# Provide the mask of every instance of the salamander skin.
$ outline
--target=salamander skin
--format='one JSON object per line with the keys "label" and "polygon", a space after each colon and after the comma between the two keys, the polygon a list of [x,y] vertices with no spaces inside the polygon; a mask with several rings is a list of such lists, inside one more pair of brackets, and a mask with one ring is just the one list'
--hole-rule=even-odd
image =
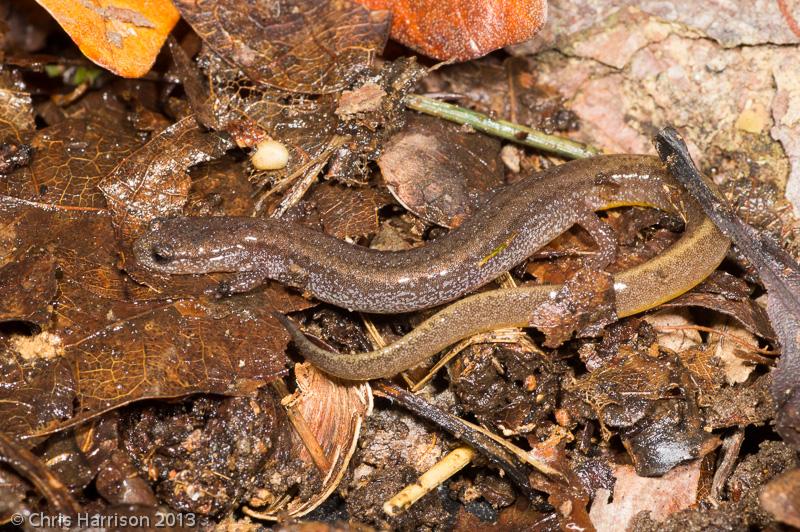
{"label": "salamander skin", "polygon": [[[448,306],[425,321],[407,335],[384,348],[369,352],[345,354],[324,350],[314,344],[285,316],[276,315],[290,333],[299,352],[304,358],[331,375],[350,380],[364,380],[391,376],[413,366],[456,342],[480,333],[502,328],[528,326],[540,305],[556,294],[562,285],[540,285],[487,291],[464,298]],[[685,229],[680,239],[662,254],[643,264],[614,275],[614,284],[617,316],[624,317],[645,311],[688,291],[708,276],[724,258],[730,242],[702,212],[697,204],[683,192],[669,200],[677,185],[654,160],[649,158],[638,158],[642,165],[638,170],[649,169],[647,174],[631,172],[625,175],[627,197],[621,198],[615,194],[615,203],[652,205],[680,215],[685,219]],[[590,174],[583,174],[583,180],[570,181],[595,207],[605,205]],[[628,171],[628,165],[612,166],[611,174],[620,175],[620,170]]]}
{"label": "salamander skin", "polygon": [[[479,211],[450,233],[418,248],[401,251],[377,251],[349,243],[298,224],[272,219],[225,217],[195,217],[156,220],[133,247],[137,262],[153,271],[172,274],[196,274],[212,272],[245,272],[258,281],[268,278],[301,289],[319,299],[347,309],[373,313],[399,313],[423,309],[449,302],[487,283],[518,264],[576,223],[581,223],[591,211],[626,205],[644,205],[690,215],[690,229],[702,229],[699,246],[686,254],[701,266],[697,274],[678,261],[677,277],[691,279],[687,290],[716,266],[727,240],[695,213],[699,212],[692,204],[682,208],[681,202],[689,202],[655,156],[608,155],[569,162],[530,176],[500,190]],[[638,294],[644,297],[656,287],[648,286]]]}

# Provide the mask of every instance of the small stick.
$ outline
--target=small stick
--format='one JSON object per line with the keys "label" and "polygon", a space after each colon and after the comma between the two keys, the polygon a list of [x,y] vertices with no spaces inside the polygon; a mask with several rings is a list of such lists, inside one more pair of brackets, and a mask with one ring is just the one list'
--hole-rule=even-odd
{"label": "small stick", "polygon": [[383,511],[390,516],[395,516],[406,510],[421,498],[432,491],[470,463],[476,454],[474,450],[467,446],[462,446],[453,450],[435,464],[418,479],[415,483],[408,485],[386,502],[383,506]]}
{"label": "small stick", "polygon": [[294,397],[289,391],[283,380],[279,378],[272,383],[273,388],[282,396],[281,402],[287,414],[288,419],[306,448],[320,473],[323,478],[329,473],[332,466],[318,440],[311,430],[301,412],[299,412],[293,401]]}
{"label": "small stick", "polygon": [[[463,340],[451,347],[436,363],[420,381],[410,387],[410,390],[415,393],[422,389],[436,374],[436,373],[452,359],[469,346],[478,344],[489,343],[519,343],[526,344],[527,335],[521,329],[513,328],[499,329],[486,333],[482,333]],[[537,351],[534,346],[533,351]]]}
{"label": "small stick", "polygon": [[407,95],[405,102],[407,107],[414,110],[464,125],[468,125],[479,131],[547,152],[557,154],[570,159],[586,158],[596,155],[601,152],[597,148],[562,137],[547,134],[522,125],[503,120],[493,119],[486,115],[469,109],[416,94]]}
{"label": "small stick", "polygon": [[769,350],[750,345],[745,342],[739,337],[733,334],[704,326],[696,325],[677,325],[675,326],[656,326],[655,329],[662,332],[688,330],[695,330],[721,336],[729,339],[735,343],[741,345],[747,349],[762,354],[772,356],[779,356],[782,352],[773,350]]}

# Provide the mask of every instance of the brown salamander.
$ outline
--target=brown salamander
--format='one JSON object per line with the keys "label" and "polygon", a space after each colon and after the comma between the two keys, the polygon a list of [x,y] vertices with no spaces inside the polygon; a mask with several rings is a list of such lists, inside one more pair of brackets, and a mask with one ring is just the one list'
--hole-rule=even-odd
{"label": "brown salamander", "polygon": [[[487,291],[461,299],[432,316],[408,334],[384,348],[368,352],[345,354],[325,350],[315,345],[286,317],[277,315],[291,334],[300,354],[327,373],[350,380],[363,380],[391,376],[416,364],[454,343],[479,333],[501,328],[528,326],[539,306],[557,293],[561,285],[541,285]],[[672,194],[680,190],[655,158],[642,158],[652,167],[647,175],[629,174],[622,176],[629,186],[627,199],[622,200],[616,195],[613,204],[643,204],[655,206],[684,217],[685,229],[680,239],[665,252],[651,260],[614,276],[617,316],[624,317],[650,309],[689,290],[710,274],[724,258],[730,242],[702,212],[697,204],[684,193],[679,193],[677,202]],[[585,174],[583,181],[573,180],[572,184],[596,206],[603,205],[601,194],[591,174]]]}
{"label": "brown salamander", "polygon": [[[628,205],[652,206],[683,215],[689,223],[684,239],[649,268],[662,270],[663,279],[681,278],[669,296],[652,287],[635,283],[626,291],[648,308],[691,287],[717,266],[728,243],[681,192],[656,156],[610,155],[572,161],[530,176],[498,191],[481,210],[443,237],[415,249],[394,252],[378,251],[355,245],[297,224],[274,219],[231,217],[189,217],[157,220],[133,246],[138,262],[153,271],[172,274],[196,274],[212,272],[245,272],[235,290],[245,290],[269,278],[306,291],[319,299],[347,309],[376,313],[399,313],[431,307],[451,301],[489,282],[521,262],[576,223],[584,225],[599,241],[596,219],[587,218],[593,211]],[[687,268],[685,264],[697,263],[699,270]],[[669,268],[677,268],[671,277]]]}

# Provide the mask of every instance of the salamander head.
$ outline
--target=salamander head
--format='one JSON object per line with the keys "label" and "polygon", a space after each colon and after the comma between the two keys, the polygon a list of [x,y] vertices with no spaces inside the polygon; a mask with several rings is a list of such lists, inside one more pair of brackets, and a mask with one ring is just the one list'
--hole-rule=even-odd
{"label": "salamander head", "polygon": [[146,231],[134,244],[133,249],[137,262],[146,269],[163,273],[176,274],[195,274],[213,272],[248,271],[250,267],[250,253],[245,252],[246,243],[241,240],[243,222],[252,222],[253,219],[241,219],[226,217],[182,217],[176,218],[154,220]]}

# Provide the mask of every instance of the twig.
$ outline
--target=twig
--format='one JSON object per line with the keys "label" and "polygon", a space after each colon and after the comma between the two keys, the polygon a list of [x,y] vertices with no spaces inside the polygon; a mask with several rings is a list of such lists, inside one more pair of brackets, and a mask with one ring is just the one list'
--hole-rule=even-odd
{"label": "twig", "polygon": [[321,154],[298,169],[281,183],[277,184],[259,197],[254,208],[254,213],[260,213],[263,209],[265,200],[275,193],[283,189],[303,172],[302,179],[294,184],[292,188],[270,216],[274,218],[279,218],[293,206],[297,204],[314,182],[334,152],[345,143],[348,137],[340,136],[335,136],[328,144],[326,148]]}
{"label": "twig", "polygon": [[737,462],[744,438],[744,430],[738,427],[732,434],[723,439],[721,458],[719,459],[717,470],[713,477],[709,498],[712,504],[715,508],[719,507],[721,500],[725,484],[732,473]]}
{"label": "twig", "polygon": [[463,340],[451,347],[436,363],[420,381],[410,387],[411,391],[415,393],[422,389],[436,374],[445,365],[462,351],[472,345],[488,343],[519,343],[524,345],[534,352],[539,352],[536,348],[528,339],[527,334],[520,329],[514,328],[508,329],[499,329],[486,333],[482,333]]}
{"label": "twig", "polygon": [[306,448],[320,473],[323,478],[327,476],[331,469],[331,464],[316,437],[311,430],[302,414],[297,409],[292,401],[293,397],[283,380],[279,378],[272,382],[272,386],[282,397],[281,402],[287,414],[288,419]]}
{"label": "twig", "polygon": [[474,450],[467,446],[461,446],[450,452],[423,474],[419,478],[416,482],[407,486],[383,504],[383,511],[390,516],[395,516],[406,510],[421,498],[432,491],[470,463],[476,454]]}
{"label": "twig", "polygon": [[373,392],[377,395],[391,399],[420,417],[427,420],[465,442],[483,455],[491,462],[505,471],[526,497],[531,497],[534,493],[525,464],[530,465],[540,472],[552,478],[560,480],[564,477],[558,470],[539,460],[502,438],[480,427],[448,413],[430,404],[420,397],[396,386],[388,381],[381,380],[374,383]]}
{"label": "twig", "polygon": [[600,152],[597,148],[565,138],[546,134],[540,131],[504,120],[493,119],[486,115],[463,107],[414,94],[406,96],[405,103],[408,108],[460,124],[470,126],[476,130],[524,145],[572,159],[591,157]]}
{"label": "twig", "polygon": [[656,326],[655,330],[665,332],[669,331],[692,330],[700,331],[725,337],[736,343],[741,345],[749,350],[762,354],[772,356],[779,356],[781,351],[769,350],[756,347],[748,344],[740,338],[733,334],[708,327],[697,325],[677,325],[675,326]]}
{"label": "twig", "polygon": [[67,488],[49,469],[42,460],[17,442],[0,433],[0,463],[5,463],[27,480],[42,494],[47,501],[52,512],[68,515],[78,515],[81,511],[81,506],[72,496]]}

